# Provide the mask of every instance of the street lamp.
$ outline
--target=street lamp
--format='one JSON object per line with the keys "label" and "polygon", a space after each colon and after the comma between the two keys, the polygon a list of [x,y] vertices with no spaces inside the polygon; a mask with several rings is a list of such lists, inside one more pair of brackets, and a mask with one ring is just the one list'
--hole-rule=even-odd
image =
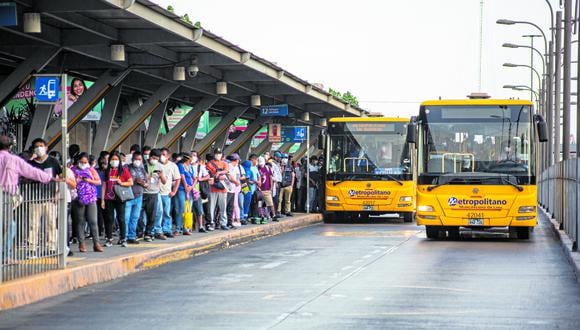
{"label": "street lamp", "polygon": [[504,85],[503,88],[508,89],[510,89],[518,91],[530,91],[536,98],[536,103],[539,108],[539,96],[538,92],[537,92],[530,87],[525,85]]}
{"label": "street lamp", "polygon": [[539,54],[540,58],[542,61],[543,68],[543,72],[546,73],[546,63],[544,57],[540,51],[534,47],[529,46],[525,45],[519,45],[511,43],[505,43],[501,45],[503,46],[501,47],[510,48],[525,48],[530,49],[538,54]]}
{"label": "street lamp", "polygon": [[544,54],[547,54],[548,47],[547,44],[548,44],[547,39],[544,32],[543,31],[539,26],[532,22],[526,21],[517,21],[505,19],[500,19],[496,21],[497,24],[504,25],[524,24],[533,26],[534,27],[542,34],[544,41]]}
{"label": "street lamp", "polygon": [[506,67],[514,68],[517,67],[522,67],[531,69],[536,75],[539,81],[541,80],[540,75],[536,69],[529,65],[522,64],[504,63],[503,66]]}

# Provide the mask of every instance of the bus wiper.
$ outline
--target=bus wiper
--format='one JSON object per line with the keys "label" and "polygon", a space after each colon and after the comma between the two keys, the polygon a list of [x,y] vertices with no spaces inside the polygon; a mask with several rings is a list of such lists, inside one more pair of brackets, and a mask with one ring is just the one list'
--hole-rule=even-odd
{"label": "bus wiper", "polygon": [[354,179],[354,175],[351,175],[347,177],[335,182],[333,182],[333,186],[335,186],[346,181],[350,181],[350,180]]}
{"label": "bus wiper", "polygon": [[393,176],[389,174],[381,174],[385,176],[386,176],[390,179],[397,182],[399,185],[403,185],[403,182],[402,182]]}
{"label": "bus wiper", "polygon": [[440,183],[426,187],[427,191],[431,191],[441,186],[445,185],[450,184],[457,181],[457,178],[454,178],[450,180],[449,181]]}
{"label": "bus wiper", "polygon": [[502,182],[510,185],[517,189],[520,193],[521,192],[525,189],[522,186],[518,185],[517,184],[510,181],[510,180],[503,176],[500,176]]}

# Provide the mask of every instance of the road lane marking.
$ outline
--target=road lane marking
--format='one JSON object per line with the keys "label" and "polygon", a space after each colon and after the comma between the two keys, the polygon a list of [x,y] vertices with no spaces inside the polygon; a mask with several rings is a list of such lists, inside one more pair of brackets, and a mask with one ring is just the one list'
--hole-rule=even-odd
{"label": "road lane marking", "polygon": [[273,269],[278,267],[282,265],[287,263],[287,261],[278,261],[274,262],[271,262],[264,265],[259,268],[263,269]]}

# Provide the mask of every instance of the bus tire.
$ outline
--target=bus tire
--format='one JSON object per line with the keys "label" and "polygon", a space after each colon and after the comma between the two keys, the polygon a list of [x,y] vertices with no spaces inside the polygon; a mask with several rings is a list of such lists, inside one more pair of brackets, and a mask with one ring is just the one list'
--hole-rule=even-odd
{"label": "bus tire", "polygon": [[426,226],[426,234],[427,238],[432,239],[438,239],[440,231],[438,227],[434,226]]}
{"label": "bus tire", "polygon": [[530,227],[516,227],[517,237],[519,239],[526,240],[530,238],[530,231],[531,233]]}
{"label": "bus tire", "polygon": [[404,223],[410,223],[414,222],[414,213],[412,212],[405,212],[401,214],[403,215],[402,216]]}
{"label": "bus tire", "polygon": [[461,236],[459,227],[456,227],[448,229],[448,238],[451,240],[460,240]]}
{"label": "bus tire", "polygon": [[323,216],[323,222],[326,223],[332,223],[336,222],[336,218],[337,219],[336,213],[330,212],[325,212]]}

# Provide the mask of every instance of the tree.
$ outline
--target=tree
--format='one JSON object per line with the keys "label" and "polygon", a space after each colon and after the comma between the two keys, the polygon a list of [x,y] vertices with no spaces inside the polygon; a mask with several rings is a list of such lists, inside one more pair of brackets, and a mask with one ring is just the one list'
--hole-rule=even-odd
{"label": "tree", "polygon": [[355,96],[349,91],[343,94],[340,92],[331,88],[329,88],[329,93],[335,97],[341,99],[346,102],[352,105],[353,106],[359,106],[359,103],[357,97]]}

